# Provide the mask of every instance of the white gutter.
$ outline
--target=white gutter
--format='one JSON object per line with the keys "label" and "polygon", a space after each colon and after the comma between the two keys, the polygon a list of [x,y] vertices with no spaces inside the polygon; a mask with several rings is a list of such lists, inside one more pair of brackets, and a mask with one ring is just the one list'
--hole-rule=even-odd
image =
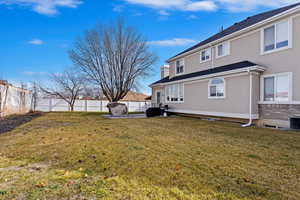
{"label": "white gutter", "polygon": [[249,127],[253,124],[252,113],[252,104],[253,88],[253,76],[249,68],[248,71],[250,75],[250,92],[249,97],[250,95],[249,99],[250,97],[249,102],[249,122],[246,124],[242,125],[242,127]]}
{"label": "white gutter", "polygon": [[195,81],[200,80],[216,77],[228,75],[242,73],[242,72],[246,72],[253,71],[262,72],[266,70],[266,68],[258,65],[257,65],[255,66],[254,66],[246,68],[242,68],[234,70],[227,71],[218,73],[211,74],[197,77],[184,79],[181,80],[164,83],[153,84],[148,87],[158,86],[161,86],[173,84],[187,82]]}

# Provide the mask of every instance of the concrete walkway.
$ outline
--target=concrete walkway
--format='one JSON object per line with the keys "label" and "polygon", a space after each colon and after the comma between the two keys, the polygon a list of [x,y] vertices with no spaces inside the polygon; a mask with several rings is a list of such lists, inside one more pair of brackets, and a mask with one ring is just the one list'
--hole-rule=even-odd
{"label": "concrete walkway", "polygon": [[103,115],[104,118],[111,119],[134,119],[143,118],[147,118],[145,114],[130,114],[126,115],[118,116],[107,115]]}

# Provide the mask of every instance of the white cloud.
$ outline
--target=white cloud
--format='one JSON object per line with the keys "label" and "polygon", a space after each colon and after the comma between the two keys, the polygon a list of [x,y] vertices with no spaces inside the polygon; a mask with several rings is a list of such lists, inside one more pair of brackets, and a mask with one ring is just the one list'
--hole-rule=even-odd
{"label": "white cloud", "polygon": [[45,43],[41,40],[39,39],[38,39],[33,39],[31,40],[27,43],[34,45],[41,45]]}
{"label": "white cloud", "polygon": [[149,45],[160,46],[184,46],[192,44],[196,42],[195,40],[183,38],[175,38],[173,39],[166,40],[150,41],[148,43]]}
{"label": "white cloud", "polygon": [[216,0],[219,4],[223,5],[227,10],[235,12],[247,11],[255,9],[259,7],[268,7],[272,8],[279,7],[295,3],[299,2],[299,0],[256,0]]}
{"label": "white cloud", "polygon": [[48,73],[44,72],[39,72],[29,71],[24,71],[23,74],[30,76],[41,75],[45,75]]}
{"label": "white cloud", "polygon": [[191,14],[193,15],[190,15],[186,18],[191,20],[195,19],[198,19],[199,17],[195,15]]}
{"label": "white cloud", "polygon": [[212,1],[197,1],[193,2],[188,2],[185,6],[183,10],[190,11],[203,11],[201,10],[208,11],[215,11],[217,9],[217,5]]}
{"label": "white cloud", "polygon": [[47,15],[54,15],[58,13],[58,7],[61,7],[74,8],[78,7],[82,2],[81,0],[0,0],[0,4],[11,5],[18,5],[31,7],[33,11],[34,11],[40,14]]}
{"label": "white cloud", "polygon": [[132,4],[142,5],[148,7],[150,7],[158,9],[169,9],[185,11],[213,11],[217,9],[217,7],[215,3],[211,0],[194,1],[190,0],[123,0],[125,1]]}
{"label": "white cloud", "polygon": [[255,9],[259,7],[267,7],[274,8],[299,2],[299,0],[122,0],[131,4],[140,5],[156,9],[163,10],[174,10],[194,12],[201,11],[215,11],[221,8],[227,10],[235,12],[247,11]]}
{"label": "white cloud", "polygon": [[114,6],[113,7],[113,11],[116,12],[122,12],[124,7],[123,5],[116,5]]}
{"label": "white cloud", "polygon": [[164,10],[160,10],[162,11],[159,11],[159,14],[162,16],[169,16],[170,14],[170,13]]}

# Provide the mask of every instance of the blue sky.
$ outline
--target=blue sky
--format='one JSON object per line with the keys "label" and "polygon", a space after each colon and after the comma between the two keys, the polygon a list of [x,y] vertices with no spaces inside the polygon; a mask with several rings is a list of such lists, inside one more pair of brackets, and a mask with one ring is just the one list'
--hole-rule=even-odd
{"label": "blue sky", "polygon": [[60,73],[65,67],[72,66],[68,57],[67,52],[77,37],[82,35],[84,31],[93,27],[99,22],[106,23],[121,15],[128,24],[134,26],[150,41],[151,49],[160,57],[159,61],[154,67],[153,75],[147,78],[141,90],[146,93],[150,93],[150,89],[146,86],[159,79],[159,68],[166,59],[217,32],[222,26],[227,27],[251,15],[267,10],[297,2],[297,0],[270,0],[266,1],[260,0],[112,0],[108,1],[100,0],[0,0],[0,23],[1,27],[0,36],[0,78],[8,80],[13,83],[28,82],[35,80],[40,81],[47,80],[47,73]]}

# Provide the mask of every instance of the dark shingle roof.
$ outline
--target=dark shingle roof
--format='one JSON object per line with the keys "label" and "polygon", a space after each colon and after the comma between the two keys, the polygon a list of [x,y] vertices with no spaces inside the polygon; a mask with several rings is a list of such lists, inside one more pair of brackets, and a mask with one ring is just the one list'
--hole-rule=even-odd
{"label": "dark shingle roof", "polygon": [[244,20],[240,22],[236,23],[223,31],[214,35],[211,37],[201,42],[190,48],[189,48],[173,57],[169,59],[171,59],[178,56],[195,49],[201,46],[203,46],[217,40],[236,32],[256,24],[272,17],[291,9],[295,7],[300,6],[300,2],[295,4],[291,5],[277,9],[259,14],[255,15]]}
{"label": "dark shingle roof", "polygon": [[254,66],[258,65],[257,64],[247,61],[244,61],[240,62],[232,64],[214,68],[206,70],[188,74],[185,74],[180,76],[176,76],[170,79],[169,77],[164,78],[150,85],[165,83],[182,80],[192,78],[199,77],[207,75],[215,74],[217,73],[229,71],[239,69],[246,68]]}

